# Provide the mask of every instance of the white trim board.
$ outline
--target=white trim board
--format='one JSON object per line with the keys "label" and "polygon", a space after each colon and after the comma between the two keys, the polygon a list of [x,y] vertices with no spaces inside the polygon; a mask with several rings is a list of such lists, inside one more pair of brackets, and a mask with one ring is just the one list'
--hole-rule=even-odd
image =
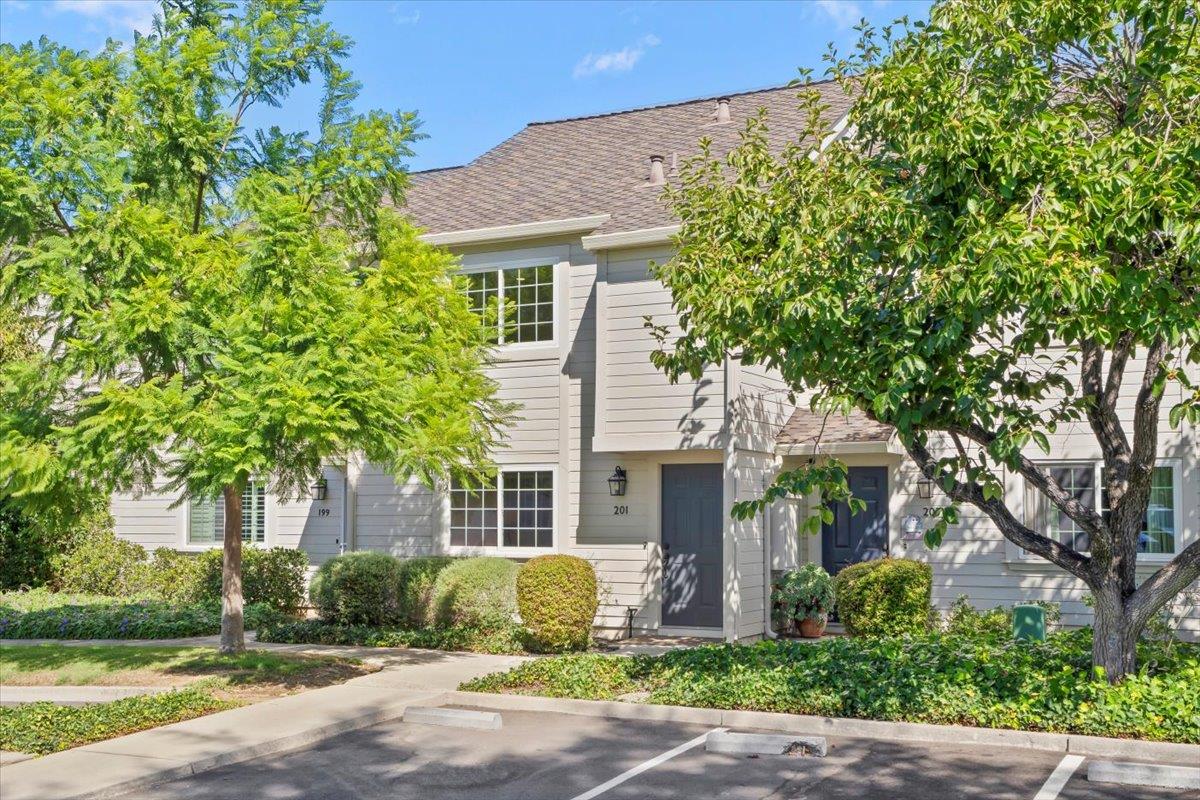
{"label": "white trim board", "polygon": [[491,227],[434,233],[427,233],[420,236],[421,240],[433,245],[456,246],[537,238],[548,236],[584,233],[593,230],[608,221],[610,214],[601,214],[582,217],[558,219]]}

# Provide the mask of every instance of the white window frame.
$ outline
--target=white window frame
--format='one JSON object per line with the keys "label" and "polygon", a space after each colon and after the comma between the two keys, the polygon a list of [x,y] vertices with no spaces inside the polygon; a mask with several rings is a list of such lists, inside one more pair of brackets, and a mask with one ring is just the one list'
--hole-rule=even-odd
{"label": "white window frame", "polygon": [[[192,508],[192,500],[185,495],[180,503],[181,513],[181,527],[179,544],[175,549],[188,552],[203,552],[224,547],[222,542],[215,542],[208,544],[190,542],[190,535]],[[268,549],[274,546],[274,528],[275,516],[272,510],[274,504],[271,501],[272,495],[267,480],[251,479],[251,483],[262,484],[264,495],[264,505],[263,524],[264,534],[262,542],[249,541],[243,540],[242,544],[243,548],[249,547]]]}
{"label": "white window frame", "polygon": [[[1173,477],[1172,489],[1174,536],[1174,549],[1168,553],[1153,553],[1141,552],[1137,553],[1137,562],[1168,562],[1180,552],[1180,539],[1183,534],[1182,491],[1182,463],[1181,459],[1167,458],[1154,461],[1154,467],[1171,467]],[[1044,469],[1050,467],[1072,467],[1091,466],[1094,472],[1096,513],[1101,513],[1103,498],[1102,472],[1104,468],[1104,461],[1095,459],[1040,459],[1036,465]],[[1024,559],[1043,559],[1020,547],[1020,556]],[[1036,533],[1047,535],[1046,531],[1034,528]],[[1085,556],[1091,551],[1084,551]],[[1053,508],[1058,508],[1050,503]]]}
{"label": "white window frame", "polygon": [[558,347],[560,326],[560,314],[559,301],[561,274],[560,264],[561,259],[551,256],[546,257],[505,260],[462,267],[458,273],[464,276],[489,272],[497,272],[497,295],[500,304],[499,318],[496,322],[498,337],[502,337],[504,324],[503,311],[504,275],[505,271],[532,267],[550,267],[552,272],[551,290],[552,294],[551,308],[552,312],[552,337],[548,340],[525,342],[499,342],[497,348],[501,353],[518,354],[522,351],[540,350]]}
{"label": "white window frame", "polygon": [[[497,496],[497,546],[454,545],[450,544],[451,530],[451,491],[449,482],[443,494],[443,551],[452,555],[494,555],[519,558],[558,553],[560,546],[560,485],[558,464],[549,463],[514,464],[498,465]],[[550,472],[552,485],[551,532],[552,540],[549,547],[508,547],[503,545],[504,533],[503,477],[506,472]]]}

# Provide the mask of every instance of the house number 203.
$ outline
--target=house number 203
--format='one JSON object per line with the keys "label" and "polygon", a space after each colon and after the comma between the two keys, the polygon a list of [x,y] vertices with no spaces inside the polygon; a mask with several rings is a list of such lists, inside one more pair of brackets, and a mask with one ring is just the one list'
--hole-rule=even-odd
{"label": "house number 203", "polygon": [[629,510],[627,505],[613,505],[613,515],[628,515]]}

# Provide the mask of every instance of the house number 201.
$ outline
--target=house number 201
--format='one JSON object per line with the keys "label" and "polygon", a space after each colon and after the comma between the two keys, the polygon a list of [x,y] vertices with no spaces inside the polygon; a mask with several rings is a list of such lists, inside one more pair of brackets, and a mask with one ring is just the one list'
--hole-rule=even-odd
{"label": "house number 201", "polygon": [[613,515],[628,515],[628,505],[613,505]]}

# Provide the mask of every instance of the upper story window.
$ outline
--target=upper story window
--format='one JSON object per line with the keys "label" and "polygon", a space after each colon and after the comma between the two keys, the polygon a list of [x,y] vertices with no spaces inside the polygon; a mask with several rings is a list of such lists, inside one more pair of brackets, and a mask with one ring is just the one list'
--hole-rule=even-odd
{"label": "upper story window", "polygon": [[553,544],[553,520],[554,508],[553,471],[546,469],[530,470],[504,470],[483,485],[466,485],[456,480],[452,482],[450,492],[450,546],[458,547],[551,548]]}
{"label": "upper story window", "polygon": [[[1173,465],[1161,464],[1153,469],[1149,502],[1138,541],[1138,553],[1171,555],[1176,551],[1177,515],[1177,470]],[[1041,465],[1080,503],[1097,510],[1106,518],[1109,514],[1107,493],[1104,489],[1104,470],[1100,463],[1052,463]],[[1031,492],[1037,505],[1036,521],[1038,531],[1080,552],[1089,552],[1091,538],[1069,516],[1053,505],[1039,492]]]}
{"label": "upper story window", "polygon": [[[189,507],[188,532],[188,545],[220,545],[223,541],[225,512],[223,496],[212,500],[192,500]],[[265,485],[258,481],[251,481],[242,492],[242,542],[265,544],[266,491]]]}
{"label": "upper story window", "polygon": [[497,341],[502,344],[548,342],[554,340],[554,269],[552,265],[533,266],[479,271],[467,273],[469,283],[468,296],[476,313],[482,313],[490,307],[497,308]]}

